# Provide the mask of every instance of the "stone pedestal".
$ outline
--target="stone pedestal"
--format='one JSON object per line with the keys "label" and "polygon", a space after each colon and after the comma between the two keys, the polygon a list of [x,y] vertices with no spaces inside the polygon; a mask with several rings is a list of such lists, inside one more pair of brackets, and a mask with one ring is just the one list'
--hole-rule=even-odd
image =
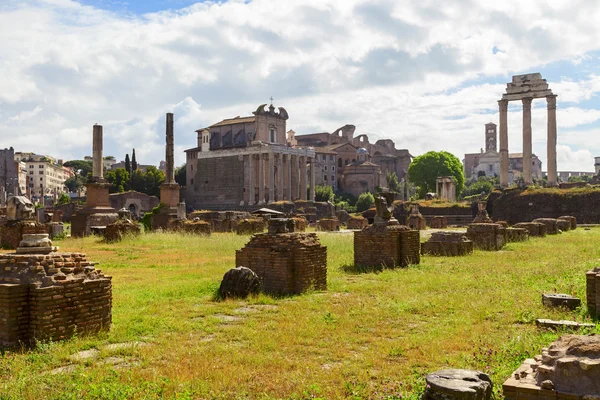
{"label": "stone pedestal", "polygon": [[178,210],[180,190],[180,186],[175,183],[163,183],[160,187],[160,203],[163,205],[158,214],[152,216],[152,229],[170,229],[173,221],[179,219]]}
{"label": "stone pedestal", "polygon": [[395,219],[387,224],[374,224],[362,230],[354,233],[354,262],[356,266],[369,267],[383,267],[387,268],[402,267],[420,263],[420,235],[418,230],[414,230],[400,224]]}
{"label": "stone pedestal", "polygon": [[541,223],[533,222],[524,222],[522,223],[518,223],[513,226],[515,228],[523,228],[528,230],[529,236],[534,237],[545,237],[546,235],[546,225]]}
{"label": "stone pedestal", "polygon": [[572,216],[561,216],[557,218],[559,219],[557,220],[565,220],[570,222],[570,229],[576,229],[577,227],[577,221],[576,217]]}
{"label": "stone pedestal", "polygon": [[508,227],[505,230],[506,241],[507,243],[514,242],[521,242],[526,241],[529,239],[529,235],[528,230],[524,228]]}
{"label": "stone pedestal", "polygon": [[116,210],[110,206],[109,195],[109,184],[99,178],[92,182],[86,184],[86,207],[75,214],[72,218],[71,232],[72,236],[77,237],[87,236],[99,231],[103,232],[104,228],[108,225],[115,222],[118,218],[118,214]]}
{"label": "stone pedestal", "polygon": [[553,234],[558,234],[557,220],[552,218],[539,218],[532,221],[535,223],[540,223],[545,225],[546,229],[546,234],[552,235]]}
{"label": "stone pedestal", "polygon": [[458,232],[435,232],[427,242],[421,244],[421,254],[425,255],[446,256],[460,256],[472,254],[473,250],[473,242],[466,237],[464,233]]}
{"label": "stone pedestal", "polygon": [[467,236],[473,243],[475,248],[481,250],[496,251],[501,250],[505,243],[505,228],[497,224],[477,223],[473,223],[468,226],[467,231]]}

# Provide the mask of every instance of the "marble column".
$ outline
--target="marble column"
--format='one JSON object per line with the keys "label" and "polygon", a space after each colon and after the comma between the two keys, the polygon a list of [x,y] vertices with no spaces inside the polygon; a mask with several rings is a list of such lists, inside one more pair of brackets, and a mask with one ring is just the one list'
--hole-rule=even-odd
{"label": "marble column", "polygon": [[274,172],[275,174],[274,167],[275,163],[274,162],[275,155],[274,153],[270,153],[269,155],[268,153],[268,172],[269,176],[268,177],[269,193],[268,202],[271,203],[275,201],[274,178]]}
{"label": "marble column", "polygon": [[249,173],[248,186],[248,205],[253,205],[255,202],[255,183],[254,181],[255,171],[253,167],[253,161],[254,155],[250,154],[247,161],[248,161],[247,165]]}
{"label": "marble column", "polygon": [[532,182],[532,138],[531,115],[531,110],[532,98],[522,98],[523,108],[523,176],[525,185],[530,185]]}
{"label": "marble column", "polygon": [[302,200],[307,200],[307,159],[305,156],[301,156],[300,159],[300,194],[299,198]]}
{"label": "marble column", "polygon": [[258,158],[259,167],[258,172],[258,180],[257,180],[259,191],[259,195],[258,204],[261,205],[265,203],[265,191],[264,168],[264,160],[263,153],[259,153]]}
{"label": "marble column", "polygon": [[315,171],[316,163],[314,158],[309,158],[310,162],[310,201],[315,201]]}
{"label": "marble column", "polygon": [[278,154],[277,163],[277,175],[278,179],[277,194],[277,201],[282,201],[283,199],[284,187],[284,175],[283,158],[283,154],[279,153],[281,154]]}
{"label": "marble column", "polygon": [[300,160],[300,156],[297,155],[293,157],[295,160],[293,165],[294,171],[294,175],[296,179],[293,183],[293,199],[295,200],[300,199],[300,189],[301,179]]}
{"label": "marble column", "polygon": [[92,174],[93,178],[102,179],[103,177],[103,126],[95,124],[93,127],[93,149],[92,170]]}
{"label": "marble column", "polygon": [[548,118],[547,123],[547,169],[548,185],[557,185],[557,152],[556,148],[557,144],[557,135],[556,112],[556,99],[557,95],[551,95],[546,97]]}
{"label": "marble column", "polygon": [[286,200],[290,201],[294,200],[292,198],[292,164],[291,155],[288,154],[286,157],[286,168],[285,168],[287,176],[287,180],[286,191],[287,191]]}
{"label": "marble column", "polygon": [[165,183],[170,184],[175,184],[174,171],[174,132],[173,113],[166,113],[166,151],[165,158],[166,162]]}
{"label": "marble column", "polygon": [[500,146],[499,150],[500,154],[500,184],[503,188],[508,186],[509,155],[508,152],[508,137],[507,120],[508,104],[508,100],[498,100],[499,108],[499,119],[500,141]]}

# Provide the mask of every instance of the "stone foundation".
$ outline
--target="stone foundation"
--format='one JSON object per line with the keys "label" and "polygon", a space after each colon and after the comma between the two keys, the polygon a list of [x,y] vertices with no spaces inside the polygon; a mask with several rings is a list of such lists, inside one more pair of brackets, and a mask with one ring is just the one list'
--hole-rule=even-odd
{"label": "stone foundation", "polygon": [[2,247],[9,249],[16,249],[23,238],[23,234],[37,234],[48,233],[45,224],[40,224],[34,221],[8,221],[5,225],[0,228],[0,243]]}
{"label": "stone foundation", "polygon": [[413,229],[397,224],[374,224],[362,230],[354,233],[354,262],[356,266],[371,267],[378,267],[382,266],[390,268],[397,267],[404,267],[413,264],[420,264],[420,236],[419,231]]}
{"label": "stone foundation", "polygon": [[367,219],[361,216],[350,216],[350,217],[347,222],[347,227],[348,229],[361,230],[369,226]]}
{"label": "stone foundation", "polygon": [[239,222],[237,229],[237,235],[248,235],[260,233],[264,232],[266,228],[266,224],[264,219],[260,218],[255,218],[251,219],[245,219]]}
{"label": "stone foundation", "polygon": [[557,219],[556,222],[557,229],[561,231],[561,232],[565,232],[571,230],[571,222],[568,220],[561,219]]}
{"label": "stone foundation", "polygon": [[467,239],[464,233],[456,232],[435,232],[427,242],[421,244],[421,254],[425,255],[444,256],[461,256],[471,254],[473,253],[473,242]]}
{"label": "stone foundation", "polygon": [[170,225],[169,229],[183,232],[191,234],[202,235],[210,235],[212,231],[210,223],[204,221],[200,221],[196,220],[195,221],[187,220],[173,220]]}
{"label": "stone foundation", "polygon": [[421,215],[410,215],[407,219],[407,225],[410,229],[417,230],[426,230],[426,222],[425,218]]}
{"label": "stone foundation", "polygon": [[430,227],[433,229],[443,229],[447,228],[448,224],[448,222],[447,217],[443,216],[434,216],[433,218],[432,216],[430,223]]}
{"label": "stone foundation", "polygon": [[586,294],[587,306],[589,314],[594,318],[600,318],[600,267],[596,267],[586,273]]}
{"label": "stone foundation", "polygon": [[117,220],[116,222],[111,224],[106,227],[104,233],[104,237],[105,241],[110,242],[117,242],[122,240],[124,236],[129,235],[134,236],[138,236],[141,232],[141,226],[137,223],[126,220]]}
{"label": "stone foundation", "polygon": [[340,221],[336,218],[323,218],[318,221],[317,226],[317,230],[322,231],[339,231],[340,229]]}
{"label": "stone foundation", "polygon": [[95,263],[87,261],[85,255],[80,253],[52,253],[45,255],[36,255],[4,254],[0,256],[0,346],[14,346],[20,343],[28,344],[35,340],[61,340],[69,338],[74,334],[87,334],[109,329],[111,324],[112,294],[111,277],[103,275],[100,270],[94,268]]}
{"label": "stone foundation", "polygon": [[55,237],[64,235],[64,224],[61,222],[51,222],[46,224],[47,233],[49,234],[50,239],[54,239]]}
{"label": "stone foundation", "polygon": [[295,227],[295,232],[305,232],[307,227],[308,227],[308,222],[305,218],[301,217],[293,217],[292,220],[294,221]]}
{"label": "stone foundation", "polygon": [[236,232],[239,222],[244,219],[248,218],[250,214],[246,212],[232,211],[195,211],[189,215],[188,219],[198,218],[203,221],[207,222],[211,224],[212,232]]}
{"label": "stone foundation", "polygon": [[515,228],[523,228],[528,230],[528,232],[529,236],[534,237],[545,237],[546,235],[546,225],[541,223],[531,222],[521,222],[523,223],[518,223],[513,226]]}
{"label": "stone foundation", "polygon": [[467,237],[474,242],[473,244],[476,249],[491,251],[496,251],[501,250],[505,242],[505,228],[497,224],[479,223],[473,223],[468,226],[467,231]]}
{"label": "stone foundation", "polygon": [[573,216],[562,216],[558,217],[558,220],[565,220],[569,221],[571,226],[570,225],[571,230],[576,229],[577,227],[577,218]]}
{"label": "stone foundation", "polygon": [[529,239],[529,235],[528,230],[524,228],[508,227],[509,228],[505,228],[505,235],[506,241],[507,243],[516,242],[521,242],[526,241]]}
{"label": "stone foundation", "polygon": [[534,222],[541,223],[545,225],[546,229],[546,234],[553,235],[551,234],[556,234],[558,233],[557,220],[552,218],[539,218],[532,221]]}
{"label": "stone foundation", "polygon": [[262,290],[268,293],[283,294],[298,294],[310,289],[327,290],[327,248],[321,245],[315,233],[267,233],[253,236],[250,241],[243,249],[236,251],[236,267],[243,266],[249,268],[258,275],[261,280]]}

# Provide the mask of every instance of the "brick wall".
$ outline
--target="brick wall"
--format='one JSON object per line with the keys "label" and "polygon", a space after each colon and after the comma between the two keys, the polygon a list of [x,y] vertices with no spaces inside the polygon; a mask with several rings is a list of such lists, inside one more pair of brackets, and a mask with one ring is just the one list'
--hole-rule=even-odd
{"label": "brick wall", "polygon": [[340,227],[340,221],[336,218],[323,218],[318,221],[317,226],[317,230],[322,231],[338,231]]}
{"label": "brick wall", "polygon": [[262,290],[268,293],[285,294],[299,294],[311,288],[318,290],[327,290],[327,248],[321,245],[315,233],[293,233],[271,234],[266,233],[253,236],[250,241],[243,249],[236,251],[236,267],[243,266],[249,268],[257,274],[262,282]]}
{"label": "brick wall", "polygon": [[473,250],[473,242],[467,239],[463,233],[457,232],[435,232],[427,242],[421,244],[421,254],[440,256],[459,256],[472,254]]}
{"label": "brick wall", "polygon": [[197,209],[208,208],[212,208],[213,205],[219,208],[224,207],[235,209],[239,206],[244,194],[244,178],[243,161],[236,156],[230,156],[221,158],[201,159],[197,160],[198,167],[194,179],[194,183],[193,208]]}
{"label": "brick wall", "polygon": [[10,221],[0,228],[0,243],[3,248],[16,249],[21,241],[24,234],[36,234],[47,233],[47,229],[45,225],[30,221],[16,221],[14,222]]}
{"label": "brick wall", "polygon": [[467,231],[467,236],[473,243],[475,248],[482,250],[490,250],[494,251],[501,250],[505,242],[505,228],[497,224],[479,223],[473,223],[468,226]]}
{"label": "brick wall", "polygon": [[590,315],[594,318],[600,318],[600,267],[596,267],[586,273],[586,295],[588,311]]}
{"label": "brick wall", "polygon": [[354,263],[358,266],[372,266],[376,267],[383,266],[391,268],[398,266],[403,267],[412,264],[420,264],[420,240],[419,231],[414,230],[402,225],[390,225],[376,224],[360,231],[354,232]]}
{"label": "brick wall", "polygon": [[448,221],[447,217],[443,216],[435,216],[431,218],[430,223],[430,227],[434,229],[443,229],[447,227],[448,225]]}
{"label": "brick wall", "polygon": [[245,219],[239,222],[237,229],[237,235],[247,235],[265,232],[266,224],[263,218],[253,218],[251,219]]}
{"label": "brick wall", "polygon": [[142,232],[139,223],[122,220],[118,220],[114,223],[110,224],[106,226],[104,233],[104,237],[105,241],[110,242],[114,242],[121,241],[125,235],[138,235]]}
{"label": "brick wall", "polygon": [[112,294],[111,277],[103,275],[100,270],[94,269],[94,263],[87,260],[83,253],[52,253],[48,255],[28,255],[6,254],[0,256],[0,346],[15,346],[20,342],[28,343],[32,340],[60,340],[68,338],[76,332],[80,334],[93,333],[110,328],[112,317]]}
{"label": "brick wall", "polygon": [[347,228],[350,229],[357,229],[361,230],[368,227],[368,220],[365,218],[361,216],[350,216],[347,222]]}

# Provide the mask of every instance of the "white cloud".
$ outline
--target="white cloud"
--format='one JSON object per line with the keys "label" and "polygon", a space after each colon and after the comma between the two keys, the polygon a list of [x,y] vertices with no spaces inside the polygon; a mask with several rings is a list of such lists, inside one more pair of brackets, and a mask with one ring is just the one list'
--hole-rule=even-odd
{"label": "white cloud", "polygon": [[[92,124],[99,123],[105,126],[105,152],[120,159],[135,146],[139,163],[156,164],[164,157],[164,113],[174,111],[178,165],[184,161],[182,149],[196,146],[195,130],[223,118],[247,114],[272,95],[290,112],[289,127],[305,134],[308,127],[330,131],[349,122],[356,125],[359,132],[389,138],[415,155],[431,149],[446,149],[458,155],[479,150],[483,141],[483,123],[497,120],[497,101],[506,86],[485,81],[508,82],[510,74],[525,72],[562,60],[583,64],[591,51],[598,50],[600,9],[587,0],[571,1],[441,2],[428,0],[400,4],[392,0],[287,0],[284,6],[274,7],[271,0],[198,3],[185,9],[138,16],[121,16],[68,0],[9,0],[0,6],[0,75],[9,79],[0,80],[0,140],[4,146],[50,154],[62,158],[80,158],[90,153]],[[580,125],[597,124],[600,111],[577,103],[594,99],[600,89],[600,73],[591,71],[578,80],[566,77],[549,84],[559,96],[559,143],[578,149],[580,138],[573,142],[571,132]],[[544,160],[545,108],[538,105],[533,111],[534,149]],[[520,114],[517,106],[511,107],[509,126],[511,151],[520,151]],[[586,148],[600,155],[600,147],[592,143]],[[583,156],[567,163],[580,162],[579,168],[586,169]]]}

